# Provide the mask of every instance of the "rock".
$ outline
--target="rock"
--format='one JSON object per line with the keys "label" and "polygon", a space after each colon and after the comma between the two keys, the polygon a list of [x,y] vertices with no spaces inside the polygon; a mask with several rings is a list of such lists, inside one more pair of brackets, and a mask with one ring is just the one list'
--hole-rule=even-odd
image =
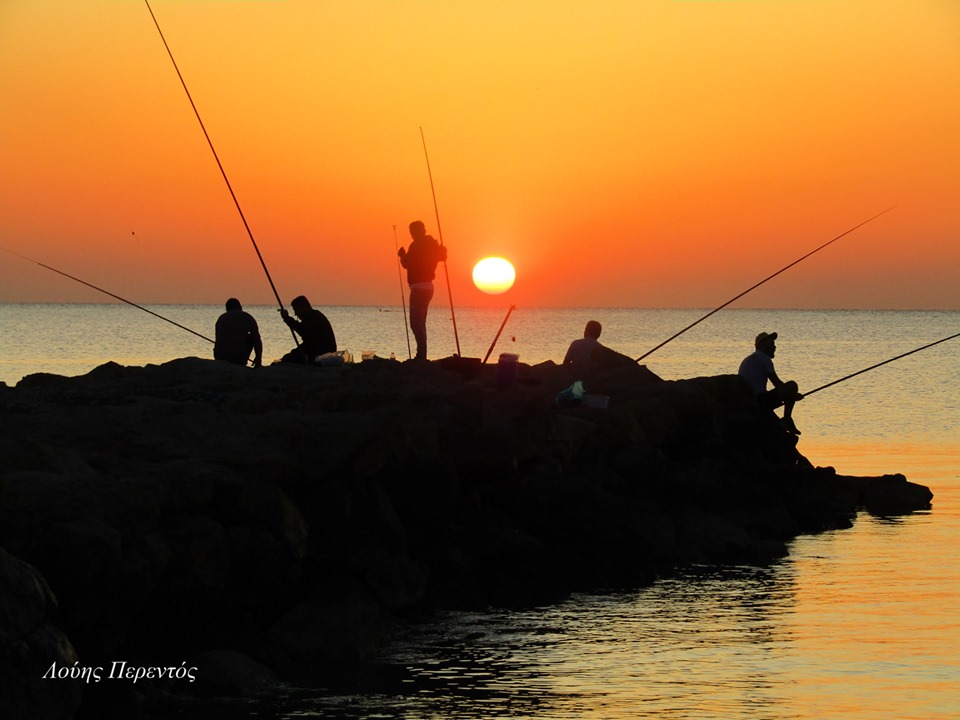
{"label": "rock", "polygon": [[192,666],[196,668],[195,674],[198,694],[233,698],[240,697],[255,697],[269,692],[277,688],[280,683],[279,679],[270,669],[241,652],[230,650],[215,649],[203,652],[193,660]]}
{"label": "rock", "polygon": [[59,720],[72,717],[81,704],[86,682],[79,677],[69,678],[70,673],[79,659],[68,638],[51,622],[50,614],[56,606],[56,601],[45,580],[36,569],[0,548],[0,678],[0,718],[28,718],[39,720]]}
{"label": "rock", "polygon": [[699,509],[690,508],[684,511],[678,519],[678,542],[682,554],[689,563],[709,563],[725,558],[751,558],[755,553],[752,540],[749,533],[743,528],[716,514]]}
{"label": "rock", "polygon": [[286,660],[286,668],[291,672],[310,666],[360,661],[371,657],[379,645],[383,635],[383,617],[378,603],[356,583],[343,579],[333,579],[328,584],[328,591],[321,597],[305,600],[279,618],[269,629],[268,634],[275,651]]}
{"label": "rock", "polygon": [[118,581],[122,572],[123,559],[120,532],[96,518],[86,518],[70,522],[54,524],[48,530],[44,538],[43,564],[48,581],[60,601],[65,625],[70,629],[76,641],[88,647],[96,646],[96,652],[114,649],[122,643],[125,620],[134,609],[129,601],[119,604],[115,601],[118,596]]}
{"label": "rock", "polygon": [[[931,492],[897,475],[858,479],[810,465],[773,414],[758,412],[749,390],[736,375],[666,382],[628,358],[610,356],[608,366],[519,365],[516,383],[498,384],[496,366],[457,357],[434,363],[374,361],[334,368],[281,365],[253,370],[193,357],[141,368],[107,363],[81,378],[31,375],[14,388],[0,387],[0,455],[0,632],[3,676],[1,717],[66,717],[80,702],[88,716],[126,717],[188,690],[146,682],[122,694],[115,686],[36,685],[40,661],[103,663],[125,656],[178,664],[193,656],[207,668],[207,694],[249,695],[315,666],[330,668],[371,658],[393,624],[431,609],[548,602],[576,590],[638,586],[686,562],[763,563],[782,556],[795,535],[851,525],[859,510],[891,515],[930,507]],[[608,407],[556,408],[556,394],[576,381],[609,398]],[[54,591],[61,604],[51,623]]]}
{"label": "rock", "polygon": [[380,560],[372,564],[364,575],[364,579],[373,592],[380,606],[389,610],[396,610],[411,607],[420,602],[426,591],[426,578],[420,566],[409,557],[401,556],[396,558]]}
{"label": "rock", "polygon": [[878,477],[856,478],[860,490],[859,505],[872,514],[880,516],[890,516],[906,514],[929,506],[934,495],[927,487],[908,482],[902,474],[892,474]]}
{"label": "rock", "polygon": [[306,552],[309,525],[299,510],[285,493],[277,486],[258,479],[248,479],[244,484],[238,503],[241,511],[250,525],[266,529],[285,546],[293,558],[302,559]]}

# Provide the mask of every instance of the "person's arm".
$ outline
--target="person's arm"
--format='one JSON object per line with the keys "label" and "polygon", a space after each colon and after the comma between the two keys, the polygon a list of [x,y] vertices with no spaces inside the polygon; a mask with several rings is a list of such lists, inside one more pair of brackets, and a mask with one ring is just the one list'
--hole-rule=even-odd
{"label": "person's arm", "polygon": [[301,327],[301,323],[297,320],[291,317],[286,309],[282,307],[279,310],[281,317],[285,323],[293,330],[302,336]]}
{"label": "person's arm", "polygon": [[779,378],[775,372],[771,370],[767,376],[770,381],[776,389],[780,390],[781,397],[798,401],[803,399],[803,395],[797,390],[793,389],[797,387],[795,382],[786,383]]}
{"label": "person's arm", "polygon": [[326,318],[324,320],[321,337],[323,338],[323,347],[327,348],[326,352],[336,352],[337,350],[336,338],[332,326]]}
{"label": "person's arm", "polygon": [[253,342],[254,356],[253,367],[261,367],[262,363],[262,356],[263,348],[262,339],[259,333],[258,327],[254,326],[251,335]]}

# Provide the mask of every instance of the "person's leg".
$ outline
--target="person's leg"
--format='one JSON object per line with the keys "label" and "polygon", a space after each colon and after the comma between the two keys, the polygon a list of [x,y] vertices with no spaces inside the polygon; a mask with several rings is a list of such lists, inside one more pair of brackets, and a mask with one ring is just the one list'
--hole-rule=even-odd
{"label": "person's leg", "polygon": [[281,358],[281,362],[305,364],[308,362],[302,346],[300,346],[290,351]]}
{"label": "person's leg", "polygon": [[797,399],[799,393],[798,384],[794,381],[788,381],[778,389],[783,402],[784,411],[783,416],[783,421],[790,431],[795,433],[800,434],[792,418],[792,411]]}
{"label": "person's leg", "polygon": [[757,401],[761,408],[772,412],[783,405],[783,397],[777,388],[772,388],[757,396]]}
{"label": "person's leg", "polygon": [[427,349],[426,324],[427,311],[432,292],[421,288],[412,288],[410,294],[410,326],[416,340],[416,359],[426,359]]}

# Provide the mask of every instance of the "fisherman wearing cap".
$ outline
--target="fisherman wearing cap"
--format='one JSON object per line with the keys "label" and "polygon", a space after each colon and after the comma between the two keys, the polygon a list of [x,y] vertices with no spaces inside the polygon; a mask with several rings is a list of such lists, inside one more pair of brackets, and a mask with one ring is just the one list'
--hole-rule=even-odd
{"label": "fisherman wearing cap", "polygon": [[[769,333],[761,332],[755,339],[755,351],[741,361],[738,374],[745,379],[753,390],[761,407],[772,411],[782,405],[784,409],[782,421],[788,432],[796,435],[800,434],[792,418],[792,411],[795,403],[803,398],[795,381],[782,381],[777,375],[774,369],[773,359],[776,349],[775,342],[778,336],[776,332]],[[767,390],[767,380],[773,385],[773,389]]]}

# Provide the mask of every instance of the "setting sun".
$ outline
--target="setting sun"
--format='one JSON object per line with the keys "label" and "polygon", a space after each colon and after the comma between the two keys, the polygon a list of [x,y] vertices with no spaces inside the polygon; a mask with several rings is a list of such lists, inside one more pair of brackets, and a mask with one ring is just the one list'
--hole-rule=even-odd
{"label": "setting sun", "polygon": [[488,257],[478,262],[473,269],[473,281],[477,288],[488,294],[500,294],[505,292],[513,286],[516,277],[514,268],[510,262],[502,258],[496,257]]}

